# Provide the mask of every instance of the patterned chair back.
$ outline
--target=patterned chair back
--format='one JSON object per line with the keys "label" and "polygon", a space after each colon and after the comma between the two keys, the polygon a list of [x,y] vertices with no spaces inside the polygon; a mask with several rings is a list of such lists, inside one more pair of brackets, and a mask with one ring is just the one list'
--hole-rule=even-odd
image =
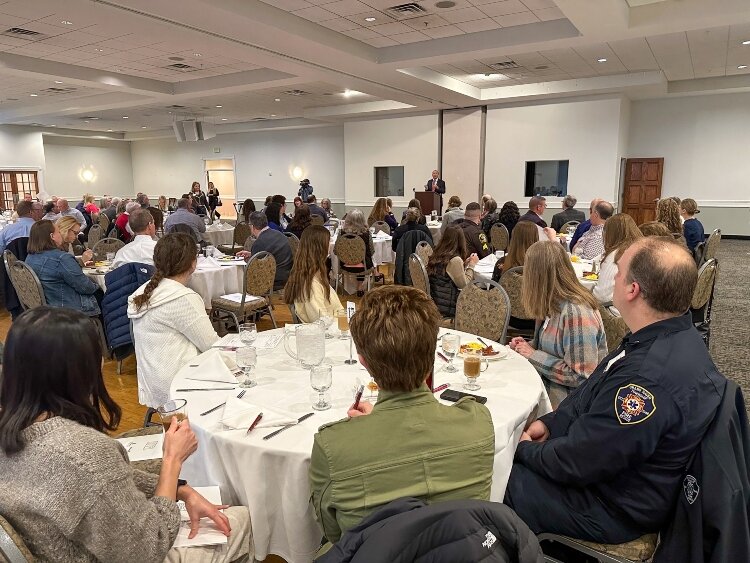
{"label": "patterned chair back", "polygon": [[563,224],[558,232],[561,233],[566,233],[569,228],[576,228],[580,225],[580,221],[569,221],[564,224]]}
{"label": "patterned chair back", "polygon": [[314,225],[323,226],[325,222],[324,218],[322,216],[315,214],[314,213],[311,217],[311,224]]}
{"label": "patterned chair back", "polygon": [[623,319],[613,314],[606,305],[600,304],[599,311],[603,322],[607,343],[608,352],[615,350],[620,344],[623,338],[629,330]]}
{"label": "patterned chair back", "polygon": [[391,236],[391,228],[386,222],[382,221],[375,221],[371,226],[374,230],[374,234],[379,232],[383,232]]}
{"label": "patterned chair back", "polygon": [[24,542],[20,535],[6,519],[0,516],[0,555],[10,563],[30,563],[34,561],[34,557]]}
{"label": "patterned chair back", "polygon": [[94,261],[105,260],[108,253],[116,253],[121,248],[125,246],[124,242],[115,238],[104,238],[95,243],[92,248]]}
{"label": "patterned chair back", "polygon": [[507,228],[501,223],[494,223],[490,230],[490,242],[495,251],[499,250],[504,251],[507,249],[509,242],[509,234]]}
{"label": "patterned chair back", "polygon": [[529,320],[533,318],[527,314],[523,307],[521,294],[523,274],[523,267],[519,266],[510,269],[504,272],[501,277],[499,282],[506,292],[510,300],[511,306],[511,314],[514,318]]}
{"label": "patterned chair back", "polygon": [[274,256],[268,252],[264,251],[253,255],[245,268],[245,275],[244,286],[247,294],[262,297],[266,297],[270,300],[270,296],[273,291],[274,282],[276,270],[276,262]]}
{"label": "patterned chair back", "polygon": [[701,264],[702,264],[712,259],[716,258],[721,237],[721,230],[716,228],[708,238],[705,244]]}
{"label": "patterned chair back", "polygon": [[24,310],[35,308],[41,306],[46,305],[46,300],[41,282],[33,270],[23,261],[17,260],[11,267],[9,271],[10,278],[18,296],[20,302]]}
{"label": "patterned chair back", "polygon": [[701,309],[707,305],[712,295],[714,289],[718,266],[716,259],[710,259],[699,268],[697,284],[691,302],[691,309]]}
{"label": "patterned chair back", "polygon": [[9,276],[10,272],[12,266],[18,259],[11,251],[6,249],[3,253],[3,259],[6,271]]}
{"label": "patterned chair back", "polygon": [[90,228],[88,232],[87,247],[91,248],[101,239],[103,231],[101,224],[93,224]]}
{"label": "patterned chair back", "polygon": [[235,226],[233,237],[233,245],[235,246],[244,247],[246,241],[251,235],[251,228],[249,224],[245,222],[238,222]]}
{"label": "patterned chair back", "polygon": [[99,214],[99,218],[98,223],[101,227],[101,232],[103,233],[107,233],[109,229],[110,221],[109,217],[104,213],[103,212]]}
{"label": "patterned chair back", "polygon": [[433,253],[433,247],[426,241],[421,241],[417,244],[415,252],[419,257],[422,261],[423,265],[426,266],[429,260]]}
{"label": "patterned chair back", "polygon": [[295,257],[299,248],[300,242],[299,238],[293,233],[284,233],[286,236],[292,252],[293,257],[294,255]]}
{"label": "patterned chair back", "polygon": [[341,264],[350,265],[365,264],[366,256],[366,250],[364,241],[359,235],[341,233],[337,238],[334,248],[334,253],[338,258]]}
{"label": "patterned chair back", "polygon": [[[509,321],[511,306],[508,295],[501,285],[492,281],[478,280],[467,286],[460,292],[456,306],[455,329],[477,335],[503,344],[505,340]],[[484,288],[489,286],[489,290]]]}
{"label": "patterned chair back", "polygon": [[429,296],[430,292],[429,280],[425,266],[418,254],[414,253],[409,256],[409,270],[413,287],[421,290]]}

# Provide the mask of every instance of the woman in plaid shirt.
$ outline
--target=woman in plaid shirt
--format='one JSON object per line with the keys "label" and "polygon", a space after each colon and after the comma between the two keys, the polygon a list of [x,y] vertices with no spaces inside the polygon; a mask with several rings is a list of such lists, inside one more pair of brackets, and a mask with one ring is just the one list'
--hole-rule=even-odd
{"label": "woman in plaid shirt", "polygon": [[560,244],[540,240],[527,250],[524,267],[522,291],[523,307],[537,320],[534,341],[530,344],[519,336],[511,340],[510,347],[529,360],[543,378],[552,403],[555,408],[567,395],[591,374],[607,353],[606,338],[596,299],[579,282],[567,255]]}

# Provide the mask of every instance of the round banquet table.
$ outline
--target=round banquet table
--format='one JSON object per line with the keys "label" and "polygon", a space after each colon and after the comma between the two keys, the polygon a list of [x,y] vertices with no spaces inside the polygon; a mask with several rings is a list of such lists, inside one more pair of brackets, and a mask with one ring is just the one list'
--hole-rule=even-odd
{"label": "round banquet table", "polygon": [[210,244],[214,246],[223,245],[232,245],[234,234],[234,228],[230,225],[221,222],[221,227],[218,227],[219,223],[215,223],[216,227],[209,225],[203,235],[203,239]]}
{"label": "round banquet table", "polygon": [[[215,351],[206,352],[181,369],[171,384],[171,398],[186,398],[189,419],[199,441],[199,449],[183,466],[181,477],[196,486],[219,485],[224,501],[249,506],[257,560],[263,560],[270,552],[280,556],[290,563],[310,562],[319,546],[322,535],[310,503],[309,468],[314,435],[320,426],[343,418],[353,399],[353,389],[359,382],[366,383],[370,378],[360,363],[350,366],[343,364],[349,353],[349,339],[326,339],[326,363],[333,365],[333,384],[328,394],[333,406],[327,411],[315,411],[310,406],[317,395],[310,386],[308,370],[303,369],[285,353],[282,340],[274,349],[258,349],[258,361],[254,374],[258,385],[248,390],[244,399],[258,406],[283,410],[298,418],[304,414],[314,412],[312,417],[268,440],[262,439],[275,428],[260,428],[247,435],[246,429],[228,430],[221,423],[223,407],[205,416],[199,415],[239,392],[239,388],[229,391],[176,392],[181,388],[227,387],[219,383],[197,381],[193,378],[211,379],[215,372],[202,366],[215,365]],[[518,439],[528,420],[549,412],[551,405],[541,379],[529,362],[509,349],[507,358],[490,361],[488,369],[478,378],[482,388],[477,393],[488,398],[487,405],[492,415],[496,439],[494,469],[490,500],[502,501]],[[450,382],[452,389],[461,390],[463,381],[460,359],[456,358],[457,373],[444,372],[445,362],[435,356],[435,386]],[[258,336],[282,334],[284,329],[263,332]],[[475,339],[469,334],[459,333],[464,343]],[[217,379],[227,380],[227,373]],[[500,344],[490,343],[497,349]]]}
{"label": "round banquet table", "polygon": [[442,222],[434,222],[428,221],[427,224],[428,229],[430,230],[433,241],[433,247],[437,246],[439,242],[442,235],[441,232]]}

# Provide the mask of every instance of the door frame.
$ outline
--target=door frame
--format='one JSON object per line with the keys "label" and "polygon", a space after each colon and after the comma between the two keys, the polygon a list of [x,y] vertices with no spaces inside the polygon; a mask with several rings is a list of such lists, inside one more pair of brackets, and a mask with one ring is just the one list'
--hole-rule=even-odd
{"label": "door frame", "polygon": [[[233,185],[234,193],[232,199],[237,200],[237,174],[236,159],[234,155],[227,155],[219,157],[202,157],[203,167],[203,172],[206,176],[206,190],[207,188],[209,179],[208,174],[210,171],[206,169],[206,161],[213,160],[232,160],[232,165],[233,179],[234,187]],[[217,169],[217,171],[230,171],[227,169]]]}

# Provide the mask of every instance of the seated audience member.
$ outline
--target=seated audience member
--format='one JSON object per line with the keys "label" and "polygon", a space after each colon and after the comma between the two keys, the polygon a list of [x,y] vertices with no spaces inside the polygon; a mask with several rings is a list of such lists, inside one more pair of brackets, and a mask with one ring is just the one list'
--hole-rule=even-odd
{"label": "seated audience member", "polygon": [[334,317],[337,312],[344,310],[336,293],[332,291],[329,283],[327,259],[330,240],[330,232],[324,226],[312,225],[306,229],[300,240],[300,245],[284,290],[284,301],[289,305],[294,305],[297,315],[302,322],[308,323],[316,321],[323,315]]}
{"label": "seated audience member", "polygon": [[417,230],[422,231],[427,237],[428,242],[432,245],[433,241],[430,230],[424,225],[418,223],[418,220],[421,214],[417,208],[409,208],[406,213],[405,222],[398,226],[393,233],[392,242],[392,250],[395,252],[401,239],[406,232]]}
{"label": "seated audience member", "polygon": [[657,221],[652,221],[641,224],[638,228],[645,237],[668,237],[672,236],[669,230],[665,224],[661,222]]}
{"label": "seated audience member", "polygon": [[565,397],[587,379],[607,352],[606,338],[597,302],[589,291],[582,286],[578,280],[566,253],[560,244],[547,241],[541,241],[531,246],[526,254],[523,276],[522,291],[523,308],[538,322],[533,342],[529,343],[521,337],[512,338],[510,347],[529,360],[542,377],[549,394],[553,407],[557,406]]}
{"label": "seated audience member", "polygon": [[519,218],[519,221],[530,221],[543,228],[547,227],[547,223],[544,221],[543,216],[544,211],[547,207],[546,198],[542,196],[533,196],[529,201],[529,210],[524,215]]}
{"label": "seated audience member", "polygon": [[323,198],[321,201],[320,205],[322,209],[326,212],[330,220],[332,218],[337,218],[331,207],[331,200],[328,198]]}
{"label": "seated audience member", "polygon": [[492,278],[494,281],[498,281],[504,272],[516,267],[524,266],[526,252],[530,246],[539,241],[539,230],[535,224],[528,221],[524,221],[517,225],[514,231],[518,234],[511,239],[506,254],[496,262]]}
{"label": "seated audience member", "polygon": [[168,206],[168,201],[165,195],[160,195],[158,199],[157,209],[158,209],[164,213],[168,211],[169,211]]}
{"label": "seated audience member", "polygon": [[498,221],[504,225],[508,231],[511,240],[514,229],[520,218],[520,213],[517,204],[512,201],[506,201],[503,205],[500,211]]}
{"label": "seated audience member", "polygon": [[[130,231],[128,222],[131,213],[137,209],[141,209],[141,204],[131,201],[125,204],[125,211],[118,216],[115,222],[115,225],[120,238],[123,242],[127,243],[132,240],[133,235]],[[172,225],[180,221],[180,215],[173,221]],[[168,220],[178,214],[176,213],[168,217]],[[197,220],[201,220],[196,217]]]}
{"label": "seated audience member", "polygon": [[57,226],[50,221],[42,220],[33,225],[30,231],[26,264],[34,270],[42,285],[47,304],[53,307],[65,307],[77,310],[89,316],[96,316],[101,313],[97,298],[102,294],[99,285],[85,275],[73,255],[60,249],[64,242]]}
{"label": "seated audience member", "polygon": [[171,382],[178,371],[201,353],[211,348],[218,338],[205,310],[203,299],[194,291],[186,286],[197,265],[196,245],[192,237],[185,233],[174,233],[163,236],[156,244],[154,254],[155,273],[150,281],[139,288],[128,299],[128,316],[132,321],[134,340],[139,378],[139,402],[154,409],[168,401]]}
{"label": "seated audience member", "polygon": [[[407,209],[409,208],[416,207],[419,211],[420,216],[417,222],[422,225],[426,225],[426,219],[419,200],[415,199],[411,199],[408,204]],[[405,221],[407,210],[404,210],[402,214],[402,223]],[[391,203],[389,203],[389,207],[393,207]]]}
{"label": "seated audience member", "polygon": [[83,265],[92,260],[93,256],[93,250],[87,249],[80,243],[79,236],[81,228],[75,218],[71,216],[66,217],[62,217],[55,223],[60,232],[62,239],[61,249],[76,257],[79,263]]}
{"label": "seated audience member", "polygon": [[291,217],[286,214],[286,197],[282,195],[278,194],[272,197],[272,203],[278,203],[280,207],[279,212],[279,223],[282,233],[286,229],[291,221]]}
{"label": "seated audience member", "polygon": [[482,205],[483,207],[481,219],[481,225],[482,229],[489,238],[490,236],[490,231],[492,226],[499,221],[499,214],[497,211],[497,202],[491,197],[487,197],[486,195],[481,199],[483,200]]}
{"label": "seated audience member", "polygon": [[22,200],[16,206],[16,211],[18,218],[15,223],[5,226],[0,232],[0,255],[2,254],[10,242],[19,238],[28,237],[31,229],[34,224],[42,218],[43,210],[41,203]]}
{"label": "seated audience member", "polygon": [[697,266],[687,251],[674,240],[645,238],[633,243],[619,259],[613,301],[631,331],[618,348],[605,357],[587,381],[555,410],[532,423],[521,437],[504,500],[535,533],[550,532],[601,543],[617,544],[660,531],[670,517],[678,494],[682,495],[686,468],[719,406],[727,382],[717,370],[698,332],[694,327],[688,310],[697,281]]}
{"label": "seated audience member", "polygon": [[45,204],[44,209],[44,214],[41,218],[45,220],[56,221],[60,217],[59,213],[59,209],[56,201],[50,201]]}
{"label": "seated audience member", "polygon": [[[579,224],[575,231],[575,232],[569,243],[569,248],[573,248],[576,244],[579,238],[586,232],[591,228],[591,222],[589,218]],[[589,209],[590,216],[593,211],[596,204],[603,200],[596,198],[591,201]]]}
{"label": "seated audience member", "polygon": [[[276,270],[274,282],[274,290],[282,290],[288,279],[293,262],[293,256],[288,239],[282,232],[270,228],[266,214],[259,212],[252,212],[249,218],[252,239],[255,239],[252,245],[252,252],[244,250],[237,253],[239,257],[248,258],[259,252],[265,251],[273,255],[276,262]],[[277,204],[271,203],[269,207]]]}
{"label": "seated audience member", "polygon": [[301,239],[303,231],[311,225],[311,217],[310,210],[307,204],[302,204],[297,208],[292,220],[286,228],[285,232],[294,234],[299,239]]}
{"label": "seated audience member", "polygon": [[64,197],[57,200],[58,210],[61,217],[67,216],[71,216],[75,218],[78,222],[82,229],[86,228],[87,224],[86,220],[81,212],[77,209],[69,207],[68,201]]}
{"label": "seated audience member", "polygon": [[[376,406],[361,400],[357,410],[349,409],[349,418],[323,426],[315,436],[310,465],[311,499],[318,520],[328,541],[336,543],[344,532],[356,525],[365,517],[390,501],[406,496],[419,497],[431,503],[457,499],[488,500],[491,486],[495,445],[494,430],[489,410],[472,399],[463,399],[452,406],[441,405],[425,383],[433,368],[440,316],[432,300],[420,290],[406,286],[384,286],[366,294],[351,320],[351,332],[361,364],[375,380],[380,390]],[[366,442],[376,435],[379,445],[376,449]]]}
{"label": "seated audience member", "polygon": [[683,228],[683,233],[689,250],[694,251],[697,244],[705,241],[705,235],[703,225],[695,216],[700,211],[695,200],[691,198],[686,198],[681,201],[680,208],[680,216],[684,219]]}
{"label": "seated audience member", "polygon": [[[363,264],[340,264],[339,267],[345,271],[354,273],[363,272],[372,268],[373,264],[374,244],[363,214],[360,209],[354,209],[346,214],[342,230],[343,234],[351,234],[361,237],[365,244],[365,260]],[[362,296],[364,288],[364,276],[358,276],[358,288],[357,292],[358,296]]]}
{"label": "seated audience member", "polygon": [[249,221],[249,217],[251,213],[256,211],[256,207],[252,199],[246,198],[242,204],[241,213],[242,213],[243,221],[247,224]]}
{"label": "seated audience member", "polygon": [[670,233],[676,233],[681,235],[683,231],[680,213],[680,204],[672,198],[664,198],[657,201],[656,220],[665,224]]}
{"label": "seated audience member", "polygon": [[376,222],[382,221],[388,224],[392,233],[399,225],[398,221],[393,214],[391,209],[387,202],[387,198],[378,198],[375,203],[367,221],[368,226],[371,227]]}
{"label": "seated audience member", "polygon": [[203,240],[202,233],[206,232],[206,225],[202,218],[190,211],[190,201],[186,198],[181,198],[177,203],[177,210],[169,215],[165,221],[164,226],[164,232],[168,235],[176,224],[186,224],[193,230],[198,241]]}
{"label": "seated audience member", "polygon": [[[116,219],[117,215],[117,211],[121,201],[121,198],[117,197],[112,197],[111,202],[107,208],[103,210],[104,215],[106,215],[109,220],[109,225],[111,229]],[[109,233],[103,233],[103,235],[107,235]]]}
{"label": "seated audience member", "polygon": [[442,216],[441,230],[441,234],[445,232],[446,228],[455,222],[464,218],[464,211],[461,206],[462,202],[459,197],[454,195],[449,198],[447,208]]}
{"label": "seated audience member", "polygon": [[[614,284],[614,279],[618,269],[617,262],[622,254],[630,245],[643,236],[630,215],[619,213],[611,217],[606,223],[603,234],[604,248],[603,259],[599,273],[599,279],[593,290],[593,295],[599,303],[611,304],[613,296]],[[615,308],[611,307],[612,312],[619,315]]]}
{"label": "seated audience member", "polygon": [[283,229],[281,226],[281,205],[273,200],[265,209],[265,215],[267,219],[267,224],[268,228],[279,232],[283,233]]}
{"label": "seated audience member", "polygon": [[[11,327],[6,343],[0,397],[0,512],[16,530],[37,561],[228,561],[254,555],[248,511],[243,507],[226,508],[223,512],[178,478],[184,461],[196,450],[198,443],[188,421],[178,422],[174,419],[165,433],[161,471],[158,475],[131,468],[124,446],[106,434],[117,429],[122,411],[108,394],[102,375],[102,352],[96,328],[84,315],[73,310],[39,307],[22,314]],[[180,513],[176,500],[185,502],[193,530],[198,531],[202,516],[212,520],[220,532],[228,536],[228,547],[172,548],[180,526]],[[34,349],[44,350],[44,358],[28,352]]]}
{"label": "seated audience member", "polygon": [[154,265],[154,252],[156,244],[154,237],[156,233],[156,228],[153,216],[148,209],[137,209],[129,215],[129,225],[131,229],[135,234],[133,240],[117,251],[115,258],[111,265],[113,269],[125,263],[142,263]]}
{"label": "seated audience member", "polygon": [[577,200],[575,196],[569,194],[564,197],[562,204],[563,211],[553,215],[551,226],[556,232],[559,232],[563,225],[571,221],[576,221],[580,223],[585,221],[585,214],[581,211],[574,208],[577,202]]}
{"label": "seated audience member", "polygon": [[143,209],[147,209],[150,205],[150,201],[147,195],[142,193],[141,193],[137,195],[136,201],[140,206]]}
{"label": "seated audience member", "polygon": [[261,212],[265,212],[265,210],[271,202],[273,196],[270,195],[266,197],[264,204],[261,210]]}
{"label": "seated audience member", "polygon": [[479,260],[475,253],[469,254],[465,238],[462,229],[455,225],[450,225],[444,232],[428,261],[426,268],[429,279],[430,294],[443,318],[451,319],[455,318],[457,299],[460,291],[474,280],[474,272],[473,268]]}
{"label": "seated audience member", "polygon": [[303,199],[299,196],[295,196],[293,201],[294,209],[295,213],[296,213],[296,209],[298,209],[300,205],[304,203],[302,200]]}
{"label": "seated audience member", "polygon": [[578,240],[575,247],[571,247],[572,253],[584,259],[592,260],[602,255],[604,248],[603,234],[605,222],[612,216],[614,209],[612,205],[605,201],[600,201],[596,205],[590,215],[591,226]]}
{"label": "seated audience member", "polygon": [[328,212],[317,204],[316,197],[311,193],[307,198],[307,203],[309,207],[311,215],[317,215],[323,218],[324,222],[327,222],[329,218]]}
{"label": "seated audience member", "polygon": [[489,255],[491,251],[488,238],[480,226],[481,209],[479,204],[475,202],[470,202],[466,207],[463,219],[455,221],[454,224],[460,227],[463,231],[466,240],[469,253],[475,253],[481,259]]}

